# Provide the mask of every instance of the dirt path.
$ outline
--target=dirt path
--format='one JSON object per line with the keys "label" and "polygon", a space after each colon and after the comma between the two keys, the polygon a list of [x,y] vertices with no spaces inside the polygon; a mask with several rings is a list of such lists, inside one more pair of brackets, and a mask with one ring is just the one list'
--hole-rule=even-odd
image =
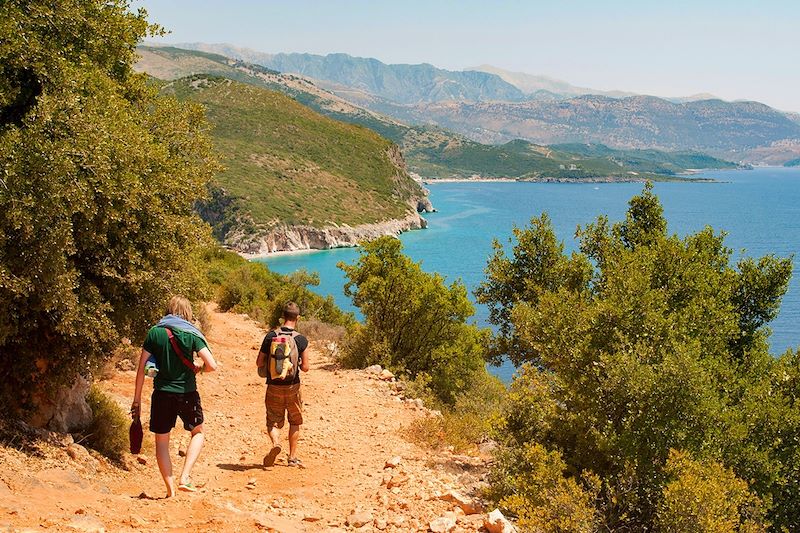
{"label": "dirt path", "polygon": [[[320,343],[312,343],[312,370],[303,376],[305,419],[298,453],[306,468],[288,467],[284,451],[273,468],[263,469],[261,460],[269,447],[264,424],[264,382],[256,376],[254,363],[264,332],[246,316],[212,312],[209,342],[222,365],[221,371],[198,378],[206,419],[206,444],[193,473],[194,481],[206,484],[197,494],[180,493],[176,499],[161,499],[165,491],[153,455],[152,435],[147,433],[141,459],[127,458],[129,472],[112,466],[98,456],[64,440],[45,446],[41,457],[32,457],[10,448],[0,448],[0,529],[110,531],[326,531],[347,530],[426,531],[444,526],[443,531],[474,531],[480,528],[485,514],[465,514],[462,507],[442,496],[454,490],[466,495],[474,489],[484,464],[477,458],[434,453],[411,444],[405,437],[412,420],[430,413],[400,398],[392,385],[362,371],[337,370]],[[121,372],[102,384],[127,409],[132,395],[134,372]],[[189,440],[183,430],[174,430],[172,441],[176,473],[184,460],[177,455]],[[149,413],[150,382],[146,382],[142,413]],[[386,468],[387,460],[400,456],[399,466]],[[285,429],[283,447],[288,448]]]}

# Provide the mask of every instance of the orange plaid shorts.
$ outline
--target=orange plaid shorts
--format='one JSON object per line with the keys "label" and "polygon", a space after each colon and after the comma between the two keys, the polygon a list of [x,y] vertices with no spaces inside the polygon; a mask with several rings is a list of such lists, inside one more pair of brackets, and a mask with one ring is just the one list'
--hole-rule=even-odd
{"label": "orange plaid shorts", "polygon": [[268,428],[275,426],[279,428],[283,427],[285,422],[287,412],[290,425],[302,425],[303,421],[302,412],[302,404],[301,385],[300,383],[288,386],[272,385],[268,385],[265,396],[266,416],[266,423]]}

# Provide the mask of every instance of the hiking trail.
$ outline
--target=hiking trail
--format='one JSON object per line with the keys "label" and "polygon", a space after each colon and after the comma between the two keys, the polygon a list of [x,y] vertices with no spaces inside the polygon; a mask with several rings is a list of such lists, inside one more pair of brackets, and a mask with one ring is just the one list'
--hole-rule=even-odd
{"label": "hiking trail", "polygon": [[[281,432],[283,450],[274,467],[264,469],[262,459],[271,446],[265,429],[264,380],[256,375],[255,360],[265,331],[245,315],[218,312],[210,305],[209,343],[222,368],[217,372],[197,377],[205,415],[205,446],[191,476],[195,484],[205,484],[197,493],[179,492],[176,498],[164,499],[165,489],[156,464],[152,434],[147,431],[141,456],[125,455],[126,470],[110,464],[105,458],[74,443],[69,435],[51,434],[50,442],[39,445],[40,453],[29,455],[11,447],[0,447],[0,529],[27,531],[329,531],[475,531],[481,529],[486,513],[473,512],[487,459],[424,449],[408,441],[408,428],[416,418],[435,415],[411,400],[403,400],[393,383],[361,370],[340,370],[334,362],[325,343],[311,339],[312,369],[303,375],[304,423],[297,452],[306,468],[287,467],[288,425]],[[133,394],[135,371],[120,371],[99,385],[127,411]],[[177,478],[183,463],[182,452],[189,440],[179,421],[172,435],[173,468]],[[142,420],[146,430],[152,381],[147,379],[142,399]]]}

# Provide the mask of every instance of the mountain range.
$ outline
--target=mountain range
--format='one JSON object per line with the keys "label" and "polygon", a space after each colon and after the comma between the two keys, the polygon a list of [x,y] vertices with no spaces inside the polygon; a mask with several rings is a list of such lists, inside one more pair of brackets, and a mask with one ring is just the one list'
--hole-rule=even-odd
{"label": "mountain range", "polygon": [[800,156],[795,140],[800,139],[800,122],[796,114],[782,112],[757,102],[702,99],[707,95],[670,99],[613,91],[602,94],[578,94],[584,91],[601,92],[573,86],[564,82],[482,66],[483,71],[450,71],[429,65],[387,65],[375,59],[358,58],[343,54],[316,55],[308,54],[269,54],[221,44],[187,43],[183,48],[213,52],[305,78],[353,104],[412,126],[433,126],[447,129],[484,144],[501,144],[519,138],[538,144],[571,143],[599,143],[622,149],[696,150],[743,162],[780,164]]}
{"label": "mountain range", "polygon": [[[501,177],[523,179],[600,179],[607,180],[676,179],[678,174],[690,168],[730,168],[734,164],[697,153],[669,153],[653,151],[612,149],[601,145],[579,145],[556,147],[540,146],[524,140],[516,140],[497,145],[479,143],[464,136],[435,126],[408,125],[384,115],[359,107],[297,75],[280,73],[274,70],[215,54],[169,47],[139,46],[140,59],[136,68],[162,80],[171,80],[197,75],[215,75],[283,93],[319,113],[340,121],[365,126],[399,145],[411,171],[427,178]],[[257,112],[253,104],[248,104],[251,112]],[[215,110],[218,103],[210,106],[210,111]]]}

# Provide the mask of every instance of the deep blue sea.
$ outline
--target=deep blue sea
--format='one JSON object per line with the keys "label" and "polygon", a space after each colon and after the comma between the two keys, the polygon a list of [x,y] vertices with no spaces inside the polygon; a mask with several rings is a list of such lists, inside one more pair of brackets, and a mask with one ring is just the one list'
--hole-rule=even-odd
{"label": "deep blue sea", "polygon": [[[424,270],[439,273],[449,280],[461,278],[471,292],[481,281],[494,237],[506,243],[514,226],[525,226],[533,216],[548,212],[556,232],[568,252],[576,248],[575,228],[593,221],[603,213],[613,222],[623,219],[629,198],[642,191],[642,184],[554,184],[507,182],[502,183],[434,183],[429,185],[431,201],[438,211],[427,215],[428,229],[405,233],[401,237],[405,253],[421,263]],[[795,271],[777,319],[772,322],[771,352],[776,355],[800,345],[800,274],[798,267],[800,244],[800,168],[759,168],[748,171],[708,171],[699,176],[715,178],[719,183],[656,183],[654,189],[663,204],[670,231],[682,236],[708,226],[727,232],[726,245],[734,251],[734,259],[744,255],[756,257],[771,253],[783,257],[795,254]],[[330,294],[343,309],[357,311],[343,293],[344,275],[335,265],[340,261],[353,263],[358,255],[356,249],[338,249],[275,256],[263,260],[273,270],[284,274],[302,268],[319,273],[321,282],[315,290],[324,295]],[[508,382],[515,369],[509,364],[491,370]],[[477,305],[475,320],[479,325],[486,325],[487,309]]]}

